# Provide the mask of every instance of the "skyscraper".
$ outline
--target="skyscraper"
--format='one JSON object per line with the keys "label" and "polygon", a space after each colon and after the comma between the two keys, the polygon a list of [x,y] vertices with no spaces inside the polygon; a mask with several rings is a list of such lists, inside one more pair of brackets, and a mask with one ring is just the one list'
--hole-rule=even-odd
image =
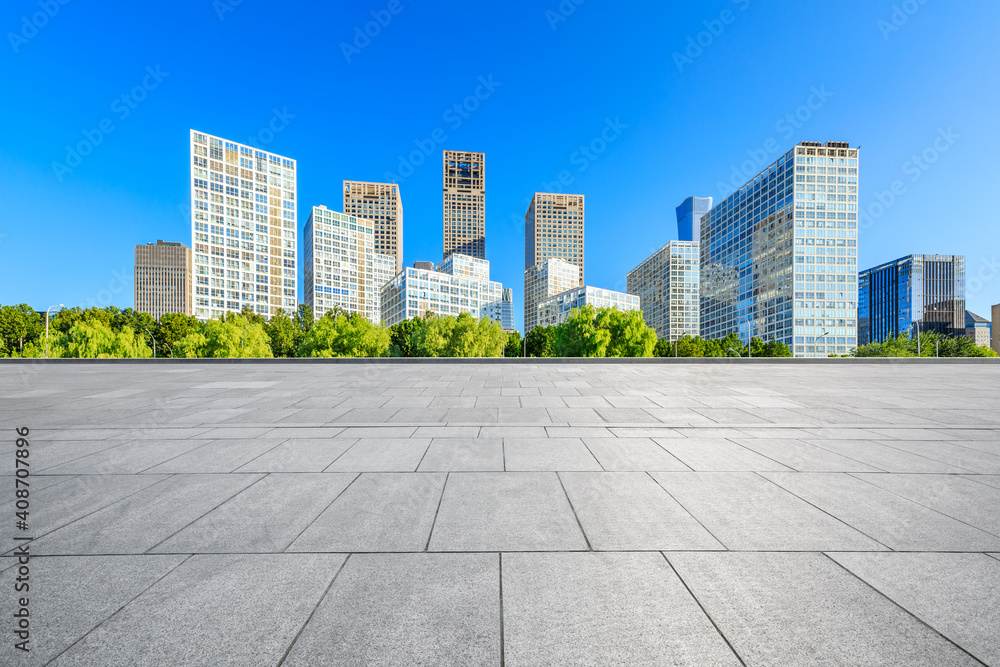
{"label": "skyscraper", "polygon": [[437,265],[433,270],[411,267],[406,267],[381,288],[382,323],[386,326],[392,326],[407,319],[425,316],[429,313],[446,316],[456,316],[466,311],[477,319],[485,317],[503,323],[503,286],[489,279],[489,261],[454,253]]}
{"label": "skyscraper", "polygon": [[585,284],[584,246],[585,236],[585,195],[543,193],[535,193],[525,215],[525,270],[552,257],[557,257],[577,266],[579,270],[579,287]]}
{"label": "skyscraper", "polygon": [[859,344],[878,342],[906,333],[915,334],[917,329],[957,336],[965,334],[965,260],[964,256],[911,255],[861,272],[859,276]]}
{"label": "skyscraper", "polygon": [[443,235],[444,258],[456,253],[485,260],[485,153],[443,151],[443,206],[444,210]]}
{"label": "skyscraper", "polygon": [[537,306],[537,326],[555,326],[565,321],[573,310],[591,305],[598,309],[611,308],[625,312],[640,309],[640,298],[634,295],[588,286],[582,286],[573,288],[540,301]]}
{"label": "skyscraper", "polygon": [[380,290],[395,274],[395,258],[374,251],[374,222],[329,210],[324,205],[313,208],[304,230],[304,302],[310,306],[316,320],[335,307],[362,315],[374,324],[381,324]]}
{"label": "skyscraper", "polygon": [[139,245],[135,246],[135,310],[157,318],[167,313],[180,313],[192,316],[192,250],[181,243],[165,242],[159,239],[155,244]]}
{"label": "skyscraper", "polygon": [[701,219],[712,209],[713,198],[688,197],[676,209],[678,232],[678,240],[683,241],[700,241]]}
{"label": "skyscraper", "polygon": [[857,231],[858,151],[841,142],[802,142],[705,214],[701,221],[701,329],[703,338],[721,338],[734,331],[746,342],[752,335],[767,341],[776,340],[789,344],[795,357],[823,357],[833,354],[847,354],[857,344]]}
{"label": "skyscraper", "polygon": [[550,257],[527,268],[524,273],[524,334],[526,335],[537,325],[538,310],[537,306],[541,301],[576,287],[581,287],[579,267],[559,257]]}
{"label": "skyscraper", "polygon": [[386,255],[392,255],[395,259],[395,274],[402,270],[403,260],[403,208],[398,185],[394,183],[383,183],[343,181],[344,193],[343,209],[345,214],[372,221],[374,233],[374,252]]}
{"label": "skyscraper", "polygon": [[628,274],[626,280],[628,293],[639,297],[644,319],[648,326],[655,329],[659,338],[665,338],[672,342],[687,335],[696,336],[700,334],[699,310],[700,306],[699,288],[700,282],[699,241],[671,241],[650,256]]}
{"label": "skyscraper", "polygon": [[295,160],[191,130],[191,196],[194,278],[192,299],[195,317],[203,320],[220,317],[224,312],[238,312],[246,307],[269,319],[280,308],[292,313],[297,307],[297,173]]}

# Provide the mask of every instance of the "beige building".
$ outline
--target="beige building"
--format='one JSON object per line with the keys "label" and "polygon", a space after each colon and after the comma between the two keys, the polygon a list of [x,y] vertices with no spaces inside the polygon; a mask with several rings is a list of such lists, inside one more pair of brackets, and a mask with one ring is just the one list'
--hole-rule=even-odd
{"label": "beige building", "polygon": [[650,256],[626,276],[627,292],[639,296],[646,324],[656,330],[657,336],[673,342],[687,335],[696,336],[700,335],[700,268],[699,241],[671,241]]}
{"label": "beige building", "polygon": [[373,222],[374,238],[374,252],[384,255],[392,255],[395,259],[395,273],[401,272],[403,265],[403,209],[398,185],[394,183],[384,183],[343,181],[344,191],[343,208],[345,214]]}
{"label": "beige building", "polygon": [[992,305],[992,311],[991,315],[992,319],[992,326],[991,324],[992,333],[991,337],[992,343],[992,349],[1000,355],[1000,304]]}
{"label": "beige building", "polygon": [[181,243],[169,242],[157,240],[156,244],[139,245],[135,246],[135,311],[147,313],[157,319],[165,313],[182,313],[189,316],[193,314],[191,298],[192,286],[192,250]]}
{"label": "beige building", "polygon": [[560,258],[578,267],[579,273],[578,287],[585,284],[584,244],[585,230],[585,196],[569,194],[535,193],[525,215],[525,269],[543,263],[550,258]]}
{"label": "beige building", "polygon": [[443,206],[444,210],[443,231],[443,258],[455,253],[485,260],[485,153],[443,151]]}
{"label": "beige building", "polygon": [[524,278],[525,307],[524,314],[524,334],[527,335],[538,323],[538,304],[551,297],[576,287],[580,287],[580,268],[559,257],[550,257],[525,269]]}

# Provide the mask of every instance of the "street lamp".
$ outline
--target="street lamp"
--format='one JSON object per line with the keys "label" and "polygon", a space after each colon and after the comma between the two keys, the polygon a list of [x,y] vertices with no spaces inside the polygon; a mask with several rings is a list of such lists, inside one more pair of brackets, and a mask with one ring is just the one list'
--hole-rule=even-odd
{"label": "street lamp", "polygon": [[831,332],[827,331],[821,335],[817,337],[815,342],[818,343],[824,338],[830,334],[830,333]]}
{"label": "street lamp", "polygon": [[64,304],[57,304],[49,307],[46,312],[46,340],[45,359],[48,356],[49,346],[48,342],[49,338],[49,314],[52,309],[57,308],[65,308]]}
{"label": "street lamp", "polygon": [[731,346],[728,351],[735,353],[739,357],[743,356],[742,355],[734,349]]}
{"label": "street lamp", "polygon": [[152,341],[153,347],[153,357],[155,360],[156,356],[156,345],[155,338],[151,332],[147,329],[144,329],[145,332],[150,335]]}

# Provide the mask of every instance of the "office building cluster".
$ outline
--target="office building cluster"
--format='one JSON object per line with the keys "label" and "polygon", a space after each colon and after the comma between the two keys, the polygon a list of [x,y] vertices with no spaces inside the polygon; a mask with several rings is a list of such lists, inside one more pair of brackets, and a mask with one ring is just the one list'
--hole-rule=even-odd
{"label": "office building cluster", "polygon": [[[961,256],[912,255],[863,271],[858,271],[858,212],[859,150],[844,142],[800,142],[723,200],[690,196],[676,208],[677,235],[626,274],[626,293],[588,286],[585,277],[585,195],[535,192],[525,215],[524,331],[562,323],[573,309],[588,305],[640,311],[659,337],[673,342],[685,336],[757,338],[785,342],[797,358],[845,355],[858,346],[917,331],[964,335],[1000,349],[997,327],[1000,308],[994,308],[991,322],[965,309],[965,266]],[[156,315],[180,311],[205,320],[247,308],[266,317],[297,309],[298,275],[302,276],[305,300],[317,318],[336,308],[388,326],[429,313],[456,315],[464,312],[498,321],[506,331],[513,330],[513,291],[492,280],[486,254],[486,166],[484,153],[443,151],[442,261],[403,266],[403,205],[398,184],[344,180],[342,213],[315,204],[303,231],[301,259],[297,234],[297,161],[191,130],[192,246],[162,242],[136,247],[136,309]]]}

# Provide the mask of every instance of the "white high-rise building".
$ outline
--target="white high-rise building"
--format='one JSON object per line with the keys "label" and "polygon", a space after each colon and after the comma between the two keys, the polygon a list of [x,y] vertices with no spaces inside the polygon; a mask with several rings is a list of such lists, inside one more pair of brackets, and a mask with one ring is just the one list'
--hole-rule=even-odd
{"label": "white high-rise building", "polygon": [[374,240],[375,222],[329,210],[324,205],[313,208],[304,230],[304,302],[310,306],[317,320],[336,306],[348,312],[360,314],[373,323],[381,324],[380,290],[395,274],[395,257],[375,252]]}
{"label": "white high-rise building", "polygon": [[701,218],[701,336],[714,340],[735,332],[747,343],[753,335],[765,341],[778,340],[790,345],[795,357],[822,357],[848,354],[858,342],[858,204],[859,150],[843,142],[801,142]]}
{"label": "white high-rise building", "polygon": [[269,318],[282,308],[291,315],[297,308],[297,180],[296,161],[221,138],[191,130],[191,201],[193,265],[192,299],[194,316],[202,320],[217,318],[227,312],[238,312],[246,308]]}
{"label": "white high-rise building", "polygon": [[574,287],[580,287],[580,268],[559,257],[549,257],[525,269],[524,278],[525,307],[524,314],[524,331],[525,337],[537,325],[538,309],[538,304],[548,298],[564,292]]}
{"label": "white high-rise building", "polygon": [[650,256],[628,274],[626,280],[628,293],[639,296],[645,322],[650,327],[656,330],[657,336],[673,342],[687,335],[698,336],[700,332],[699,317],[700,300],[699,296],[700,276],[699,253],[699,241],[671,241]]}
{"label": "white high-rise building", "polygon": [[408,267],[393,277],[381,290],[382,319],[385,326],[391,326],[408,319],[425,316],[428,312],[443,316],[456,316],[466,311],[477,319],[488,318],[504,324],[503,288],[500,282],[489,281],[489,261],[454,253],[438,264],[434,270],[423,268]]}
{"label": "white high-rise building", "polygon": [[537,326],[555,326],[565,321],[573,310],[589,305],[598,309],[611,308],[624,312],[641,309],[639,296],[588,286],[574,288],[562,293],[550,297],[540,302],[537,307]]}

